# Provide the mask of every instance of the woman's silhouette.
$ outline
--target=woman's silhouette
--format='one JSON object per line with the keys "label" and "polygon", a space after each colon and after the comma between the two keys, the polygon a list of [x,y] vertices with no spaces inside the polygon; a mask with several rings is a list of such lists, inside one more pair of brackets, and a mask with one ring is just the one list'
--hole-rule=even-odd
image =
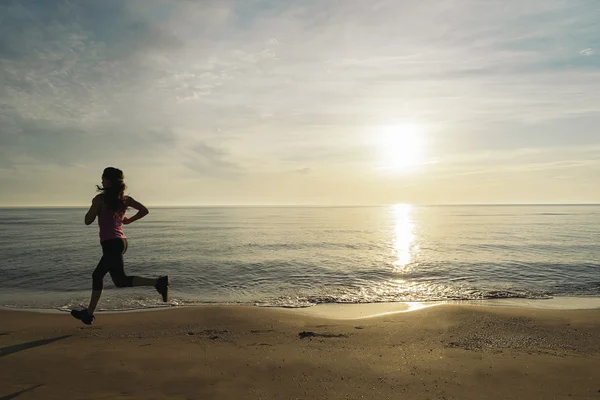
{"label": "woman's silhouette", "polygon": [[[125,196],[124,192],[126,188],[123,172],[117,168],[109,167],[104,170],[102,177],[102,187],[96,186],[101,193],[94,197],[91,207],[85,216],[85,225],[90,225],[98,217],[99,232],[103,255],[92,275],[92,294],[88,308],[83,310],[72,310],[71,315],[86,324],[91,324],[94,319],[94,312],[102,293],[104,276],[109,273],[114,283],[118,288],[139,286],[153,286],[162,296],[164,302],[168,301],[170,280],[168,276],[163,276],[157,279],[134,276],[127,276],[125,272],[123,255],[127,249],[127,240],[122,228],[123,224],[127,225],[144,217],[149,213],[146,207],[129,196]],[[130,207],[139,211],[130,218],[125,217],[126,210]]]}

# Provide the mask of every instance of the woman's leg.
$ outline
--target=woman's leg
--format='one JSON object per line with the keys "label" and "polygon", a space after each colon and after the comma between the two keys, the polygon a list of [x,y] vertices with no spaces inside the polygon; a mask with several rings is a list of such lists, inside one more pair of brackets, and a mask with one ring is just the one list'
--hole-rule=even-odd
{"label": "woman's leg", "polygon": [[104,254],[92,275],[92,292],[90,302],[88,308],[84,310],[72,310],[71,315],[88,325],[92,324],[96,307],[101,296],[103,287],[103,279],[108,271],[109,265],[107,257]]}
{"label": "woman's leg", "polygon": [[85,311],[91,316],[93,316],[98,303],[101,297],[103,289],[103,280],[106,274],[111,270],[111,266],[116,255],[120,254],[121,250],[119,247],[115,247],[112,241],[109,241],[101,243],[103,255],[92,275],[92,293],[88,307]]}
{"label": "woman's leg", "polygon": [[[127,276],[122,268],[120,266],[119,268],[110,270],[111,277],[116,286],[120,288],[129,287],[150,286],[155,288],[162,296],[163,302],[167,302],[169,298],[169,292],[170,280],[168,276],[164,276],[159,278],[149,278],[137,276]],[[122,265],[124,264],[115,262],[113,265]]]}
{"label": "woman's leg", "polygon": [[109,270],[110,266],[109,258],[104,254],[98,265],[94,271],[92,275],[92,292],[89,304],[87,309],[88,315],[93,315],[103,291],[103,281],[104,277]]}
{"label": "woman's leg", "polygon": [[154,278],[149,278],[137,276],[133,276],[132,284],[134,287],[139,286],[151,286],[153,287],[157,285],[158,279]]}
{"label": "woman's leg", "polygon": [[140,286],[155,286],[157,282],[157,279],[148,278],[136,276],[128,276],[125,271],[124,260],[124,255],[127,250],[127,240],[125,239],[119,241],[120,247],[113,253],[111,258],[109,272],[114,283],[117,288]]}
{"label": "woman's leg", "polygon": [[121,247],[119,252],[111,253],[114,254],[114,258],[111,258],[109,272],[116,287],[122,288],[125,287],[130,287],[149,286],[153,287],[161,294],[164,302],[168,301],[169,288],[170,282],[168,276],[157,278],[151,278],[136,276],[130,276],[126,275],[124,265],[124,260],[123,256],[127,249],[127,242],[125,238],[121,242]]}
{"label": "woman's leg", "polygon": [[89,315],[93,315],[100,299],[102,294],[102,289],[97,290],[93,289],[92,292],[89,304],[87,310],[86,310]]}

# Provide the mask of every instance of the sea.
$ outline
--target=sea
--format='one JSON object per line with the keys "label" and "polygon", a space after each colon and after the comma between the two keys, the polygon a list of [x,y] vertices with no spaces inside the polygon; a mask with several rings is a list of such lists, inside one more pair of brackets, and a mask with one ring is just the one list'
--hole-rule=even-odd
{"label": "sea", "polygon": [[[105,279],[105,290],[98,307],[101,312],[217,304],[296,308],[335,303],[344,304],[402,302],[446,303],[451,302],[492,302],[496,300],[516,300],[539,306],[564,299],[600,300],[600,205],[419,206],[397,204],[371,207],[226,207],[152,208],[148,217],[124,227],[130,245],[124,257],[127,274],[149,277],[171,275],[171,300],[164,304],[153,288],[115,288],[108,275]],[[85,208],[0,208],[0,307],[8,308],[64,311],[85,306],[89,300],[92,273],[101,257],[97,223],[84,225]]]}

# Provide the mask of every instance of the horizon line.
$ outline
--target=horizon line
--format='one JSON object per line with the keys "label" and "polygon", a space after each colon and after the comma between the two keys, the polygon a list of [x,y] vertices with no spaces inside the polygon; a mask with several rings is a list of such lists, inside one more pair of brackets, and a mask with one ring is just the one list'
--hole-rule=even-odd
{"label": "horizon line", "polygon": [[[398,205],[408,205],[418,207],[449,207],[472,206],[600,206],[600,203],[586,203],[582,202],[578,203],[441,203],[421,204],[413,203],[399,202],[397,203],[359,204],[195,204],[163,205],[159,204],[155,205],[150,204],[148,207],[155,208],[263,208],[267,207],[290,208],[312,207],[317,208],[347,208],[386,207]],[[17,208],[27,208],[31,209],[40,208],[88,208],[88,205],[0,205],[0,209]]]}

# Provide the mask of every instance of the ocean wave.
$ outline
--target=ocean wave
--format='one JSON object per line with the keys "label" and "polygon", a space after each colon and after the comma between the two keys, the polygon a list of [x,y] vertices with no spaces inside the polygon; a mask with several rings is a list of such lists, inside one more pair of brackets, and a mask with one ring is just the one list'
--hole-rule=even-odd
{"label": "ocean wave", "polygon": [[362,304],[404,302],[433,302],[456,301],[484,300],[505,299],[519,299],[536,300],[553,299],[552,295],[546,292],[540,291],[480,290],[464,290],[451,293],[431,293],[403,295],[385,294],[378,296],[362,296],[349,294],[343,295],[311,295],[291,297],[289,296],[281,296],[262,300],[254,302],[254,305],[266,307],[274,307],[297,308],[309,307],[322,304]]}
{"label": "ocean wave", "polygon": [[[339,296],[331,295],[282,296],[266,297],[262,299],[236,301],[214,300],[205,300],[180,297],[172,300],[168,303],[161,303],[152,298],[144,299],[120,299],[116,301],[105,302],[98,308],[98,312],[120,312],[161,310],[175,308],[201,306],[253,306],[271,308],[306,308],[326,304],[365,304],[417,302],[430,303],[506,300],[514,299],[540,301],[564,297],[585,298],[583,297],[600,298],[600,292],[572,294],[567,293],[559,296],[537,291],[488,290],[489,291],[474,290],[470,291],[457,292],[452,295],[442,296],[382,296],[378,298],[363,298],[346,295]],[[59,304],[41,301],[33,302],[1,304],[0,308],[18,310],[61,312],[68,312],[73,309],[83,308],[86,303],[80,298]]]}
{"label": "ocean wave", "polygon": [[535,213],[531,215],[537,215],[554,216],[558,216],[573,215],[577,215],[574,213],[557,213],[547,212],[544,212],[540,213]]}

